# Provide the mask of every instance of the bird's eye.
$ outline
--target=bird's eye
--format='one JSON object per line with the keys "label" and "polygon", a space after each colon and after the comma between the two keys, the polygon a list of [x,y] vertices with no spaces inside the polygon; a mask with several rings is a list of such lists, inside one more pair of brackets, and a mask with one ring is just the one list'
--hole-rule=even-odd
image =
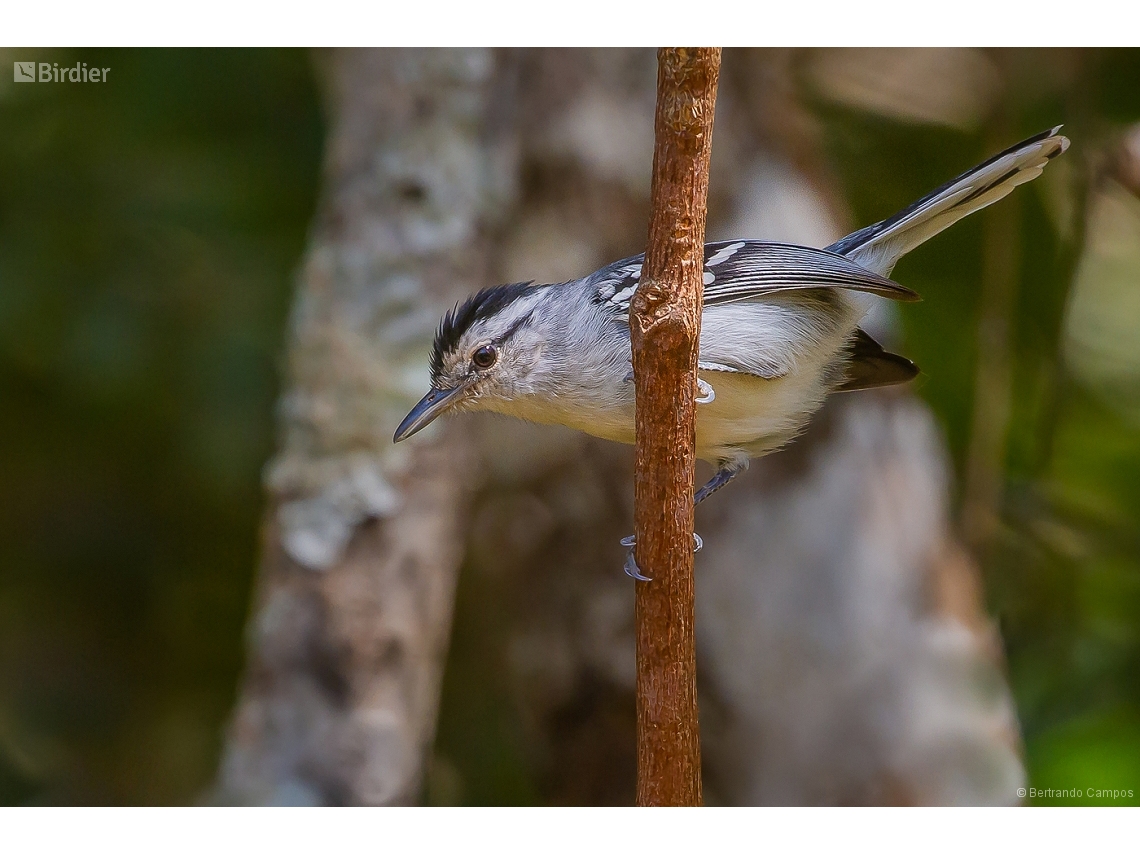
{"label": "bird's eye", "polygon": [[487,369],[493,366],[497,359],[497,352],[495,347],[491,345],[483,345],[475,350],[472,356],[472,361],[475,366],[482,369]]}

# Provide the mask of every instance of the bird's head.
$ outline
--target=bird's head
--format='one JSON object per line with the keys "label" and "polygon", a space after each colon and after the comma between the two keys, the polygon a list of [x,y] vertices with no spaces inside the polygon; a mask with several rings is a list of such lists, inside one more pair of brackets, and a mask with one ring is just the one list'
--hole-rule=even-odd
{"label": "bird's head", "polygon": [[444,315],[436,334],[430,359],[431,389],[410,411],[393,435],[394,442],[399,442],[421,430],[445,412],[463,409],[496,409],[496,404],[510,400],[529,391],[529,381],[544,345],[533,324],[533,312],[540,287],[528,282],[487,288],[469,298]]}

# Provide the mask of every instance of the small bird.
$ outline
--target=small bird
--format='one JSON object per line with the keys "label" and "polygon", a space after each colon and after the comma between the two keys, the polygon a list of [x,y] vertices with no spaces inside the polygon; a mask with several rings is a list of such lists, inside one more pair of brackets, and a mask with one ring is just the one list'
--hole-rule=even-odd
{"label": "small bird", "polygon": [[[693,497],[698,504],[746,468],[749,459],[776,450],[797,435],[830,393],[891,385],[912,379],[919,371],[909,359],[888,352],[858,326],[865,308],[850,292],[864,292],[902,301],[918,300],[918,294],[888,278],[898,258],[964,217],[1003,198],[1017,186],[1038,177],[1049,160],[1068,149],[1069,141],[1057,126],[1013,146],[949,182],[889,218],[855,232],[824,249],[764,241],[742,240],[706,243],[698,369],[697,456],[718,466],[714,475]],[[558,284],[517,283],[483,289],[443,316],[430,355],[431,389],[396,429],[394,442],[403,441],[447,411],[488,410],[540,423],[565,425],[605,439],[633,444],[635,395],[632,381],[629,310],[641,274],[644,254],[612,263],[584,278]]]}

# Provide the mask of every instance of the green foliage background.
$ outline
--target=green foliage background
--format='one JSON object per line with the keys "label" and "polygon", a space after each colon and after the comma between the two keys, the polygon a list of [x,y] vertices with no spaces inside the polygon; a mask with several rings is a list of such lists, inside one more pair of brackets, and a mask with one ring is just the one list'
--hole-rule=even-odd
{"label": "green foliage background", "polygon": [[[87,63],[112,69],[107,85],[4,85],[0,89],[0,768],[0,803],[192,803],[210,783],[238,678],[261,508],[260,471],[273,447],[272,415],[292,279],[316,200],[323,129],[309,56],[302,51],[1,51],[0,59]],[[1003,203],[1018,205],[1019,279],[1011,320],[1012,408],[1000,531],[982,557],[990,606],[1001,625],[1034,787],[1140,788],[1140,420],[1140,385],[1104,394],[1068,364],[1065,319],[1082,243],[1086,178],[1126,125],[1140,120],[1140,51],[1084,51],[1073,75],[1035,86],[1050,60],[1046,52],[1018,51],[1003,105],[1003,145],[1064,120],[1073,144],[1065,183],[1076,213],[1067,234],[1038,183]],[[926,370],[917,388],[942,420],[962,483],[980,355],[976,338],[987,212],[968,220],[904,259],[895,274],[926,299],[904,309],[905,351]],[[880,219],[993,152],[993,136],[905,125],[819,104],[832,162],[858,223]],[[472,802],[529,799],[530,787],[490,743],[468,738],[469,753],[499,771],[466,795]],[[502,734],[500,715],[476,730]],[[1120,274],[1140,291],[1140,268]],[[446,692],[463,686],[462,673],[451,672]],[[1108,313],[1135,311],[1136,303],[1103,307]],[[1123,324],[1140,339],[1140,315]],[[1089,797],[1041,802],[1097,803]]]}
{"label": "green foliage background", "polygon": [[213,772],[239,672],[261,506],[260,469],[272,449],[272,416],[291,280],[314,206],[323,131],[309,57],[302,51],[8,51],[4,57],[111,68],[107,84],[8,84],[0,93],[0,622],[0,803],[180,803],[194,800]]}

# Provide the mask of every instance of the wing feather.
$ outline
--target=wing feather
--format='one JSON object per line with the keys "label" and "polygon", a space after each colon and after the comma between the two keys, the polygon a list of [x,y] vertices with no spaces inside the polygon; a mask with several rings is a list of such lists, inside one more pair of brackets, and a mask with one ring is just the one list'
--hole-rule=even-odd
{"label": "wing feather", "polygon": [[899,384],[913,379],[919,372],[918,367],[907,358],[888,352],[873,338],[861,328],[857,328],[850,347],[851,359],[847,366],[844,380],[836,391],[850,391]]}
{"label": "wing feather", "polygon": [[[871,293],[898,300],[911,301],[919,299],[915,292],[865,268],[839,254],[826,250],[781,243],[754,241],[728,241],[706,244],[703,299],[706,306],[750,300],[782,291],[837,288]],[[597,290],[597,299],[608,304],[624,316],[628,316],[629,304],[640,280],[644,254],[614,262],[591,276],[591,283]]]}

